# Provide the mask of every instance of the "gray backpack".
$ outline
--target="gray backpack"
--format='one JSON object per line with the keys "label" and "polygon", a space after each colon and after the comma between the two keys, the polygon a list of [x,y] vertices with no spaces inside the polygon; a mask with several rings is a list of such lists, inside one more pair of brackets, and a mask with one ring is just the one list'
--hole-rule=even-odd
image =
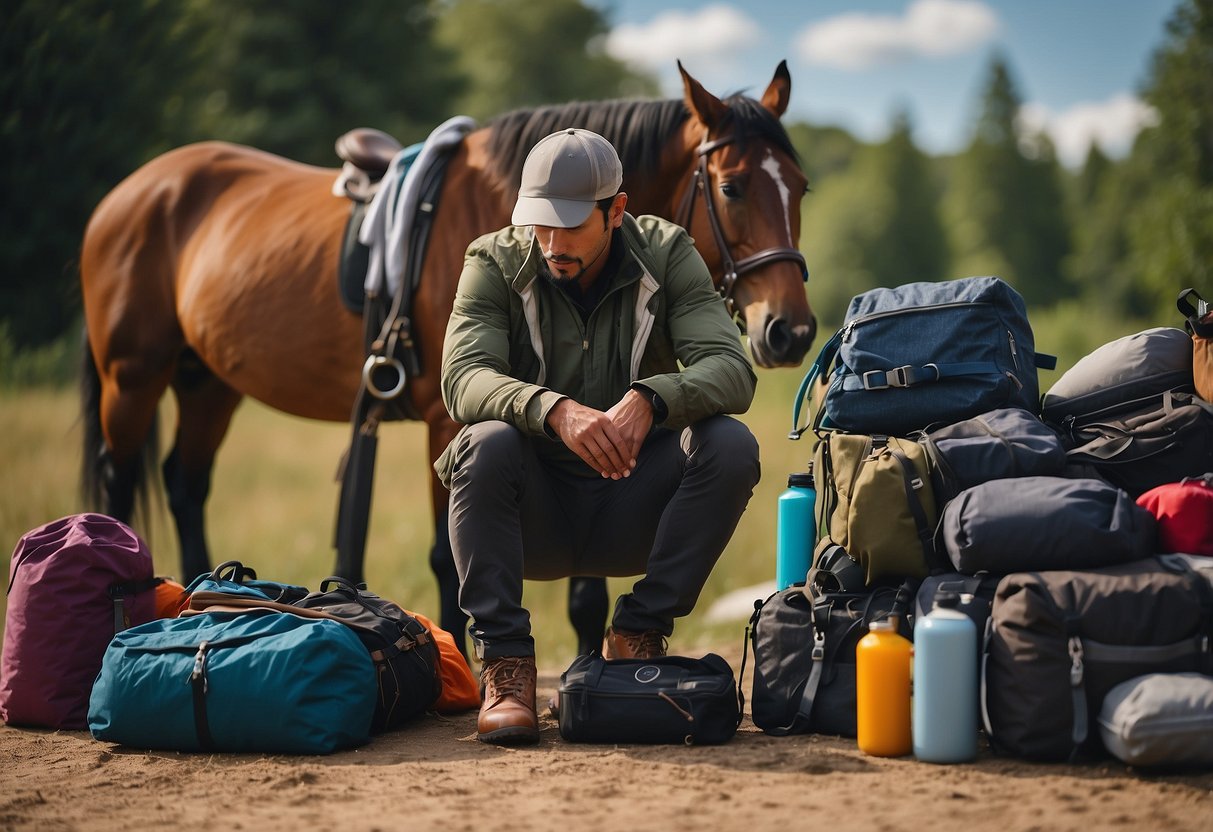
{"label": "gray backpack", "polygon": [[1129,335],[1105,344],[1076,363],[1043,395],[1042,418],[1061,434],[1071,464],[1090,467],[1095,473],[1136,497],[1156,486],[1213,470],[1213,406],[1198,397],[1193,386],[1191,338],[1181,329],[1161,327]]}

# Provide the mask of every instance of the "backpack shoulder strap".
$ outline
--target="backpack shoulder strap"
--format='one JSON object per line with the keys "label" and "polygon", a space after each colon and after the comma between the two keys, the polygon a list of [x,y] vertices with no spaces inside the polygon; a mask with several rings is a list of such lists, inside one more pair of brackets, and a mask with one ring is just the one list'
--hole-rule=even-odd
{"label": "backpack shoulder strap", "polygon": [[806,403],[811,397],[813,383],[818,379],[827,375],[830,366],[837,354],[841,343],[843,330],[839,329],[820,350],[817,357],[805,375],[798,389],[794,403],[793,414],[793,426],[787,438],[797,441],[809,427],[809,419],[802,427],[799,423],[802,405]]}

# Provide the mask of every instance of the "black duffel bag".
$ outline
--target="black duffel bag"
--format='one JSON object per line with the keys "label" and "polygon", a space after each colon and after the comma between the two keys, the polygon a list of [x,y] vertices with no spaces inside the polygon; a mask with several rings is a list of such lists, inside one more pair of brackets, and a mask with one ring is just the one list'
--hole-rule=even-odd
{"label": "black duffel bag", "polygon": [[754,653],[754,677],[751,707],[754,724],[768,734],[822,733],[854,737],[857,729],[855,648],[872,622],[894,615],[899,617],[899,632],[908,639],[913,635],[910,615],[918,581],[910,578],[899,587],[879,587],[858,592],[825,591],[817,583],[797,584],[774,594],[757,606],[750,622],[750,637]]}
{"label": "black duffel bag", "polygon": [[1066,451],[1058,434],[1034,414],[1021,408],[1009,407],[987,412],[966,420],[947,425],[929,427],[915,436],[927,451],[936,501],[941,507],[965,489],[993,480],[1029,476],[1048,476],[1061,474],[1067,464]]}
{"label": "black duffel bag", "polygon": [[720,744],[732,738],[740,722],[743,705],[731,666],[719,655],[708,654],[699,659],[677,656],[648,659],[606,659],[596,654],[578,656],[562,675],[558,691],[558,720],[561,737],[570,742]]}
{"label": "black duffel bag", "polygon": [[1099,568],[1149,557],[1156,551],[1156,520],[1149,511],[1137,505],[1128,493],[1099,479],[1075,479],[1042,476],[995,480],[966,489],[946,506],[938,530],[937,548],[946,551],[957,572],[965,574],[1007,574],[1032,570]]}
{"label": "black duffel bag", "polygon": [[1213,674],[1213,591],[1208,578],[1183,555],[1162,555],[1132,563],[1090,571],[1050,571],[1007,575],[998,586],[988,632],[982,690],[983,716],[992,745],[1002,752],[1034,759],[1058,761],[1100,751],[1097,719],[1105,696],[1118,684],[1147,673],[1186,672]]}
{"label": "black duffel bag", "polygon": [[351,628],[369,651],[377,672],[378,698],[371,728],[374,733],[394,729],[431,708],[442,691],[438,647],[428,629],[413,616],[393,602],[359,588],[342,578],[333,576],[321,581],[319,592],[312,593],[294,603],[295,607],[325,614]]}

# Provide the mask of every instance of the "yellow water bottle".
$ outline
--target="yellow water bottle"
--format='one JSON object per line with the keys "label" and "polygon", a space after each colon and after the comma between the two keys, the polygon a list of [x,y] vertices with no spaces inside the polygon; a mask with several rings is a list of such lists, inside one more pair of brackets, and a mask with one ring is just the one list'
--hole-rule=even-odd
{"label": "yellow water bottle", "polygon": [[868,755],[893,757],[907,755],[912,752],[911,719],[911,683],[912,643],[898,633],[898,616],[891,616],[883,620],[871,622],[868,633],[859,642],[856,649],[856,679],[857,739],[859,748]]}

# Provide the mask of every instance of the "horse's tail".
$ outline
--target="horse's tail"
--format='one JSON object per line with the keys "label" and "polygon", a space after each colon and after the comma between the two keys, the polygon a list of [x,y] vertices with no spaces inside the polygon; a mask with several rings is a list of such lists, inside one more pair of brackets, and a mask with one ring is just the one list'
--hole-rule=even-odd
{"label": "horse's tail", "polygon": [[[83,504],[87,510],[114,511],[106,494],[107,482],[114,474],[101,424],[101,380],[86,332],[82,344],[79,382],[80,388],[81,418],[83,425],[83,449],[80,482],[80,492]],[[136,509],[145,528],[150,530],[151,509],[148,482],[156,482],[153,473],[157,461],[159,442],[158,418],[153,416],[151,427],[140,452],[138,464],[134,468],[130,505]],[[120,517],[125,522],[130,522],[132,517]]]}

